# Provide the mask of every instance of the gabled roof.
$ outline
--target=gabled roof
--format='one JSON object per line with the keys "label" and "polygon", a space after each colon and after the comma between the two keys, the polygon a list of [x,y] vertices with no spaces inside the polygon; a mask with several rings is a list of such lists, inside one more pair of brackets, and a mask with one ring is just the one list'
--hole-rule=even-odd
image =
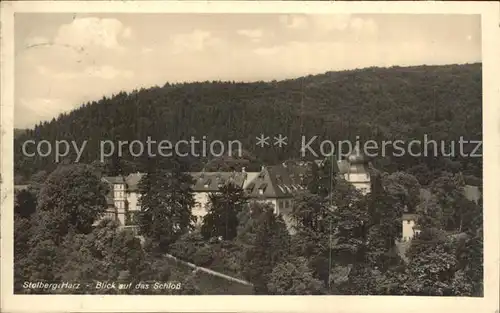
{"label": "gabled roof", "polygon": [[416,221],[418,216],[416,215],[418,214],[404,213],[402,216],[402,220],[405,221]]}
{"label": "gabled roof", "polygon": [[29,185],[15,185],[14,187],[14,191],[16,191],[27,190],[29,187]]}
{"label": "gabled roof", "polygon": [[[218,191],[221,184],[233,183],[243,189],[243,185],[246,179],[247,173],[241,172],[192,172],[188,174],[190,174],[194,180],[194,183],[192,187],[194,192],[211,192]],[[135,173],[128,175],[125,179],[127,186],[127,191],[137,191],[139,183],[144,174],[142,173]]]}
{"label": "gabled roof", "polygon": [[246,180],[247,174],[243,172],[192,172],[190,174],[195,181],[192,187],[193,191],[198,192],[215,192],[219,190],[219,188],[230,183],[242,188]]}
{"label": "gabled roof", "polygon": [[266,167],[250,182],[246,186],[245,190],[251,198],[287,198],[291,197],[298,192],[305,189],[303,186],[304,178],[308,167],[290,164],[281,164],[278,165]]}
{"label": "gabled roof", "polygon": [[478,186],[466,185],[465,185],[463,189],[464,189],[464,194],[466,198],[470,201],[477,203],[478,203],[481,196],[481,193]]}
{"label": "gabled roof", "polygon": [[103,176],[102,179],[106,182],[112,184],[124,184],[125,182],[124,178],[121,176]]}

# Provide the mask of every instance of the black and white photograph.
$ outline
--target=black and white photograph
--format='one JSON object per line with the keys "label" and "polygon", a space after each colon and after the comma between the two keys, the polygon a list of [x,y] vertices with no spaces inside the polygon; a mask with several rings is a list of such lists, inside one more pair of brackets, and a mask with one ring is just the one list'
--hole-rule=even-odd
{"label": "black and white photograph", "polygon": [[[493,231],[488,244],[498,246],[498,224],[485,218],[487,210],[498,210],[498,202],[490,200],[496,177],[486,187],[484,175],[499,177],[496,166],[486,175],[486,151],[497,158],[498,142],[486,141],[484,116],[494,113],[486,108],[485,60],[484,15],[480,13],[397,13],[323,10],[248,12],[185,11],[181,12],[101,11],[29,12],[25,9],[12,15],[12,89],[11,122],[2,121],[2,193],[9,189],[11,196],[2,195],[2,226],[11,225],[11,252],[1,252],[13,261],[8,287],[14,296],[59,295],[201,295],[384,296],[455,297],[481,299],[498,290],[498,268],[487,274],[485,259],[498,260],[498,249],[485,256],[485,232]],[[6,173],[5,153],[10,153],[12,172]]]}

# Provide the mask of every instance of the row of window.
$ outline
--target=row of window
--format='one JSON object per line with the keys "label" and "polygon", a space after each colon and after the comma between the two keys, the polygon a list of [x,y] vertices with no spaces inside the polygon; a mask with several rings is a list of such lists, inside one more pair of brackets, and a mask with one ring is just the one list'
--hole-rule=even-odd
{"label": "row of window", "polygon": [[105,218],[114,219],[118,218],[117,217],[117,214],[113,212],[106,212],[104,215]]}
{"label": "row of window", "polygon": [[287,209],[291,207],[291,200],[279,200],[278,203],[278,209]]}

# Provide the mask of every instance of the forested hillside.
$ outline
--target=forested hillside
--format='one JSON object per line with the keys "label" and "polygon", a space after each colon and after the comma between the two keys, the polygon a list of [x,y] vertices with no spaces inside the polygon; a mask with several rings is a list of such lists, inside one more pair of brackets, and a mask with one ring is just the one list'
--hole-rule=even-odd
{"label": "forested hillside", "polygon": [[[50,171],[56,167],[53,158],[22,157],[21,143],[29,139],[54,141],[63,139],[88,142],[80,162],[90,163],[99,159],[99,140],[140,140],[145,143],[148,136],[154,139],[175,141],[193,136],[200,139],[204,136],[209,140],[240,140],[245,150],[261,163],[274,164],[290,158],[300,158],[301,136],[319,136],[320,140],[355,140],[357,135],[363,140],[423,139],[424,134],[439,140],[478,139],[482,139],[482,95],[481,64],[463,65],[376,68],[328,73],[282,81],[245,83],[227,82],[205,82],[167,85],[119,94],[90,103],[82,104],[80,108],[38,125],[15,138],[15,171],[18,178],[27,180],[40,170]],[[395,158],[390,160],[379,158],[376,162],[380,169],[390,172],[403,169],[420,177],[421,183],[431,179],[434,171],[446,170],[451,172],[462,171],[467,175],[481,177],[481,158],[458,160],[427,158]],[[270,147],[263,149],[255,146],[255,137],[262,133],[270,137],[280,134],[288,137],[288,145],[280,149]],[[124,154],[123,159],[127,171],[140,170],[145,162]],[[194,158],[191,162],[192,170],[198,170],[209,160]],[[67,158],[75,160],[70,154]]]}

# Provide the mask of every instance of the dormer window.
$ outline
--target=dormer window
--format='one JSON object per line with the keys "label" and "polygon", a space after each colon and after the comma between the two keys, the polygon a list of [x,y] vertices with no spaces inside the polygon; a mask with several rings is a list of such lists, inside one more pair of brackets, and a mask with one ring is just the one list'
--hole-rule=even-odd
{"label": "dormer window", "polygon": [[259,194],[262,194],[260,195],[264,194],[265,191],[267,187],[267,184],[265,183],[263,184],[259,187]]}
{"label": "dormer window", "polygon": [[218,184],[218,188],[222,188],[224,186],[225,182],[223,179],[219,179]]}
{"label": "dormer window", "polygon": [[209,187],[211,183],[211,179],[209,179],[205,181],[204,186],[206,188],[208,188]]}
{"label": "dormer window", "polygon": [[277,174],[279,175],[276,175],[276,179],[279,185],[280,184],[282,183],[281,175]]}

